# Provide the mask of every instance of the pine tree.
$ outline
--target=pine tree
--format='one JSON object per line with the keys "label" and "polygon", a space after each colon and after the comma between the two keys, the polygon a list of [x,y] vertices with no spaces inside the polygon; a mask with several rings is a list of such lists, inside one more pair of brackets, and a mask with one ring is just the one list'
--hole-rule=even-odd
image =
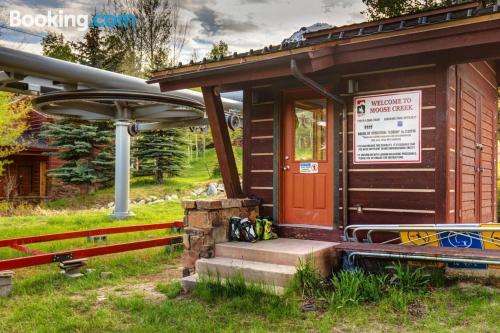
{"label": "pine tree", "polygon": [[124,61],[125,51],[120,46],[116,36],[114,35],[103,35],[103,31],[100,29],[92,26],[85,34],[82,40],[75,43],[71,43],[75,51],[75,59],[78,63],[89,66],[115,72],[119,71],[121,63]]}
{"label": "pine tree", "polygon": [[133,152],[134,156],[139,162],[139,168],[134,175],[153,175],[155,182],[159,184],[163,183],[164,173],[168,177],[172,177],[180,174],[186,161],[184,133],[183,129],[167,129],[141,133],[136,140],[133,147]]}
{"label": "pine tree", "polygon": [[[42,136],[48,139],[53,147],[62,148],[62,150],[53,154],[66,163],[62,167],[48,172],[68,184],[86,185],[89,192],[94,190],[96,184],[110,185],[114,179],[114,150],[112,144],[113,136],[109,124],[105,122],[85,122],[71,119],[46,125],[42,131]],[[92,28],[87,31],[82,41],[75,43],[66,42],[63,36],[48,32],[47,36],[42,42],[44,55],[64,60],[75,61],[85,65],[112,70],[116,69],[117,63],[121,59],[106,51],[110,47],[108,38],[102,38],[100,29]],[[71,49],[72,45],[76,52]]]}
{"label": "pine tree", "polygon": [[105,129],[105,124],[82,122],[77,123],[73,120],[63,120],[59,122],[44,125],[41,135],[41,137],[49,141],[50,146],[61,149],[56,152],[50,153],[65,163],[60,167],[49,171],[50,174],[60,179],[67,184],[87,185],[87,191],[92,192],[95,188],[95,184],[100,183],[108,185],[113,178],[112,174],[114,167],[114,163],[113,154],[110,153],[112,140],[112,133],[109,129]]}
{"label": "pine tree", "polygon": [[62,60],[74,62],[75,56],[71,48],[71,43],[65,40],[63,34],[59,34],[49,31],[42,41],[42,45],[43,55]]}

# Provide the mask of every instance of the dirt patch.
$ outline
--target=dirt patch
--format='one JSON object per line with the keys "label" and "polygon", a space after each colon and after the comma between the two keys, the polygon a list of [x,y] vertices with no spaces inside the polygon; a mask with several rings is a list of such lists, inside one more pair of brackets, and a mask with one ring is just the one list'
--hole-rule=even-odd
{"label": "dirt patch", "polygon": [[408,314],[414,319],[419,319],[423,318],[427,310],[427,309],[426,305],[420,302],[416,302],[408,305]]}
{"label": "dirt patch", "polygon": [[[136,277],[132,280],[112,286],[108,286],[93,290],[89,290],[85,293],[92,292],[97,292],[97,304],[105,302],[111,297],[117,296],[120,297],[130,297],[138,294],[143,295],[145,299],[152,302],[159,303],[165,300],[166,296],[155,288],[161,283],[165,283],[182,278],[182,262],[178,259],[175,264],[167,267],[160,273]],[[79,294],[72,297],[73,299],[82,300],[86,298],[86,295]]]}
{"label": "dirt patch", "polygon": [[153,302],[160,302],[166,299],[165,295],[156,289],[156,286],[160,283],[167,283],[174,280],[182,278],[182,267],[177,265],[166,268],[163,272],[152,275],[147,275],[139,277],[140,283],[122,284],[115,286],[99,288],[97,291],[99,297],[106,299],[110,294],[121,297],[129,297],[138,294],[143,294],[146,299]]}

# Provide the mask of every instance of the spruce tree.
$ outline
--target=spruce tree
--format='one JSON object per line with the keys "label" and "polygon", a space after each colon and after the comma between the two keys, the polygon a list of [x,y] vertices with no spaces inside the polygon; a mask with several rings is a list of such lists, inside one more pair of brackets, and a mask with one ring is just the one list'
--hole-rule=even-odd
{"label": "spruce tree", "polygon": [[66,184],[87,185],[87,192],[91,192],[95,189],[95,185],[99,183],[107,185],[113,180],[114,161],[111,144],[113,136],[107,124],[83,122],[76,122],[73,120],[63,120],[59,122],[45,124],[42,131],[41,136],[48,141],[49,145],[60,149],[50,154],[55,156],[65,163],[60,167],[49,171],[50,174],[60,179]]}
{"label": "spruce tree", "polygon": [[133,146],[133,151],[134,157],[139,161],[139,169],[133,174],[138,175],[152,175],[155,182],[159,184],[163,183],[163,176],[171,177],[180,175],[186,160],[185,148],[186,146],[183,129],[171,129],[159,130],[141,133],[136,139]]}
{"label": "spruce tree", "polygon": [[[63,149],[53,154],[66,163],[62,167],[49,171],[49,173],[67,184],[87,185],[87,191],[93,191],[96,184],[111,185],[114,178],[114,162],[113,133],[110,124],[106,122],[86,122],[68,118],[62,121],[46,125],[41,134],[49,140],[51,146]],[[42,42],[44,55],[64,60],[75,61],[88,66],[112,70],[116,70],[116,61],[122,61],[113,53],[108,52],[110,47],[109,39],[101,35],[101,31],[96,28],[90,28],[81,41],[74,43],[65,41],[63,36],[52,33],[48,33],[47,37]]]}

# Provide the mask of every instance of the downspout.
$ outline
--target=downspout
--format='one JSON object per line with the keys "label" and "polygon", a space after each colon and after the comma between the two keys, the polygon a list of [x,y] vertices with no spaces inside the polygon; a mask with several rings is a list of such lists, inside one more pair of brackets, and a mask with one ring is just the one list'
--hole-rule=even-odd
{"label": "downspout", "polygon": [[342,179],[343,189],[342,193],[343,211],[343,222],[342,224],[344,228],[348,225],[348,207],[349,209],[348,200],[348,128],[347,105],[343,99],[339,96],[330,92],[321,85],[303,74],[298,67],[295,59],[292,59],[290,65],[292,75],[298,80],[305,85],[324,96],[342,105],[342,157]]}

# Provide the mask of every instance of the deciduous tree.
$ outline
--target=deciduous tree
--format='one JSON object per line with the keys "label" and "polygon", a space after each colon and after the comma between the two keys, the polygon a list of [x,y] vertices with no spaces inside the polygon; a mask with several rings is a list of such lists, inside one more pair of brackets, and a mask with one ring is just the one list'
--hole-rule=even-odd
{"label": "deciduous tree", "polygon": [[[363,3],[367,6],[367,10],[363,13],[368,15],[369,18],[374,20],[398,16],[440,7],[449,6],[453,4],[471,2],[467,0],[363,0]],[[484,5],[496,2],[496,0],[483,0]]]}
{"label": "deciduous tree", "polygon": [[31,109],[31,102],[25,98],[17,98],[12,94],[0,92],[0,176],[5,172],[5,166],[11,162],[8,157],[25,149],[25,140],[23,140],[22,135],[27,129],[27,122],[28,115]]}
{"label": "deciduous tree", "polygon": [[209,57],[213,59],[217,59],[222,56],[226,56],[230,54],[228,48],[228,44],[222,40],[218,42],[220,43],[214,44],[213,43],[212,48],[208,55]]}

